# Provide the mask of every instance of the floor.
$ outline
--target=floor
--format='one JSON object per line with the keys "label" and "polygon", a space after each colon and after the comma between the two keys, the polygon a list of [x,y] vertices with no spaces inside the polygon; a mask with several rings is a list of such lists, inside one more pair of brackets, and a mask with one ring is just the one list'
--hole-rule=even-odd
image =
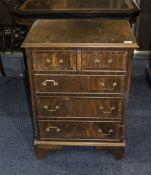
{"label": "floor", "polygon": [[67,147],[63,150],[55,151],[50,151],[48,155],[42,160],[37,160],[34,155],[32,143],[33,139],[33,133],[31,121],[31,116],[29,111],[23,78],[8,77],[4,78],[0,77],[0,175],[43,175],[41,174],[50,175],[151,175],[151,91],[145,78],[144,68],[147,60],[139,59],[135,59],[133,66],[132,81],[130,93],[127,124],[126,131],[126,141],[127,145],[125,151],[125,157],[122,161],[118,161],[107,151],[98,151],[91,147]]}

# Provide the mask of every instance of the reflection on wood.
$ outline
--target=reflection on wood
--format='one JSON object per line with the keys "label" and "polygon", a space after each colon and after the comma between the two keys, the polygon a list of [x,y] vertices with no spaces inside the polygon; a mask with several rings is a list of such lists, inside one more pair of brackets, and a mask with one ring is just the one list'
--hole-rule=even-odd
{"label": "reflection on wood", "polygon": [[17,23],[21,24],[25,24],[29,26],[32,24],[35,19],[40,18],[44,19],[49,18],[57,19],[60,18],[108,18],[129,19],[130,23],[132,23],[136,21],[136,17],[137,17],[139,13],[139,9],[136,5],[133,0],[25,0],[20,6],[16,6],[14,10],[17,14],[15,19]]}
{"label": "reflection on wood", "polygon": [[26,0],[20,8],[20,10],[36,10],[40,12],[41,12],[41,10],[62,10],[131,10],[133,7],[132,3],[129,3],[130,0],[92,0],[54,0]]}
{"label": "reflection on wood", "polygon": [[[69,145],[76,146],[97,146],[103,148],[112,149],[116,159],[122,159],[125,145],[124,138],[124,130],[128,99],[130,81],[132,58],[133,49],[137,47],[137,43],[133,36],[127,21],[96,20],[38,20],[34,24],[22,46],[26,48],[26,52],[28,56],[27,60],[29,69],[35,126],[37,133],[35,140],[36,155],[40,158],[44,156],[48,149],[53,149],[53,147]],[[123,41],[133,41],[129,43]],[[55,65],[57,68],[53,69]]]}

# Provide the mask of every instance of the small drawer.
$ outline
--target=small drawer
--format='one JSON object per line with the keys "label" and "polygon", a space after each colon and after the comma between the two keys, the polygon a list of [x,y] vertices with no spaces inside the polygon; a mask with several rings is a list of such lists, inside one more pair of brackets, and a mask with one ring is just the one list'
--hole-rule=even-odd
{"label": "small drawer", "polygon": [[77,69],[77,55],[75,51],[52,51],[44,50],[42,51],[34,51],[32,52],[33,66],[33,70],[36,71],[76,71]]}
{"label": "small drawer", "polygon": [[46,117],[51,118],[55,117],[64,118],[91,118],[110,119],[117,119],[121,118],[122,113],[122,109],[123,99],[121,98],[108,98],[98,97],[100,98],[92,97],[68,97],[62,96],[64,97],[60,97],[56,96],[58,97],[37,97],[37,106],[38,114],[39,118],[43,118]]}
{"label": "small drawer", "polygon": [[124,75],[118,76],[110,76],[112,75],[106,76],[88,76],[72,75],[68,76],[64,75],[57,75],[53,74],[55,75],[35,75],[34,78],[36,90],[36,92],[48,92],[46,93],[56,92],[63,93],[61,92],[67,93],[71,92],[88,93],[124,93],[125,77]]}
{"label": "small drawer", "polygon": [[83,51],[82,54],[82,71],[101,71],[105,70],[114,71],[126,71],[127,59],[127,52],[125,51]]}
{"label": "small drawer", "polygon": [[65,121],[43,121],[41,120],[37,123],[39,123],[40,133],[39,131],[40,138],[41,140],[66,139],[70,139],[75,140],[73,139],[82,140],[91,140],[91,139],[95,140],[119,139],[120,135],[120,122],[95,122],[85,121],[81,122]]}

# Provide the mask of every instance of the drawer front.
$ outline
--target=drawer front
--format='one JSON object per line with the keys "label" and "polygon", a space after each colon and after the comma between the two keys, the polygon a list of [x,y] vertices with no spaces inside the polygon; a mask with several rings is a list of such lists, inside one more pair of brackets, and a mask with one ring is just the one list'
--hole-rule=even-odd
{"label": "drawer front", "polygon": [[74,118],[80,118],[84,117],[93,118],[101,118],[108,119],[121,118],[123,98],[105,98],[85,97],[37,97],[37,104],[38,116],[41,118],[45,117]]}
{"label": "drawer front", "polygon": [[55,92],[70,92],[89,93],[123,93],[124,91],[125,80],[125,76],[76,76],[70,75],[72,76],[56,75],[36,75],[34,78],[36,88],[36,92],[48,92],[46,93]]}
{"label": "drawer front", "polygon": [[44,139],[73,139],[71,140],[77,139],[81,139],[86,140],[91,139],[95,140],[96,139],[102,140],[113,139],[118,139],[119,137],[120,126],[119,122],[85,122],[87,121],[81,122],[63,121],[39,121],[40,134],[40,138],[41,140]]}
{"label": "drawer front", "polygon": [[33,64],[33,70],[36,71],[76,71],[77,69],[77,59],[76,52],[72,51],[34,51],[32,52]]}
{"label": "drawer front", "polygon": [[83,51],[82,54],[82,70],[85,71],[100,71],[104,70],[115,71],[126,71],[127,57],[127,52],[121,51]]}

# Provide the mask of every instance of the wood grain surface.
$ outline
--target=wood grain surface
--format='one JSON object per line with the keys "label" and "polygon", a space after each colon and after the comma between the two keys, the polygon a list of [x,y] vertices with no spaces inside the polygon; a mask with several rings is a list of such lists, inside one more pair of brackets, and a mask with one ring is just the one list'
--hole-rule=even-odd
{"label": "wood grain surface", "polygon": [[37,20],[33,25],[27,37],[22,46],[26,49],[29,76],[32,102],[35,137],[34,145],[36,158],[43,158],[50,149],[59,149],[65,146],[96,146],[97,149],[110,149],[116,159],[122,159],[124,155],[124,150],[125,144],[124,137],[130,84],[133,53],[133,49],[138,47],[136,40],[127,21],[101,20]]}
{"label": "wood grain surface", "polygon": [[[25,47],[31,48],[34,47],[41,47],[39,48],[45,47],[49,48],[50,47],[102,47],[110,48],[114,47],[121,48],[137,48],[138,46],[134,36],[129,25],[128,21],[124,20],[114,20],[114,22],[111,20],[100,20],[94,19],[92,20],[73,19],[69,20],[36,20],[32,26],[30,31],[22,45],[23,49]],[[39,34],[40,31],[40,36]]]}

